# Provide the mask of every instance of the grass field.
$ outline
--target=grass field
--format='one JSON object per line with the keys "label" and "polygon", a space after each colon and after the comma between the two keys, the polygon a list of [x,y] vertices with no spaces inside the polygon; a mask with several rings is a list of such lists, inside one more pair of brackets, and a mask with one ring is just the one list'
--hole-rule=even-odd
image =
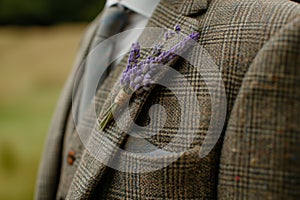
{"label": "grass field", "polygon": [[66,78],[71,69],[80,38],[86,25],[84,24],[76,24],[72,25],[60,25],[48,27],[0,27],[0,200],[32,199],[39,160],[41,155],[47,131],[55,105],[61,89]]}

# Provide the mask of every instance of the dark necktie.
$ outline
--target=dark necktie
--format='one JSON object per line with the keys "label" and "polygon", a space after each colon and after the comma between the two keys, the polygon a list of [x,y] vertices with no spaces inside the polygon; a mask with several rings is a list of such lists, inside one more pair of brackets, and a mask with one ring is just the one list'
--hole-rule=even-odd
{"label": "dark necktie", "polygon": [[[92,54],[97,56],[96,57],[89,59],[89,56],[87,59],[83,80],[83,90],[80,103],[79,110],[79,120],[81,119],[91,102],[94,96],[95,92],[97,88],[103,81],[103,80],[107,75],[107,71],[106,69],[109,63],[108,63],[113,52],[114,47],[114,43],[110,43],[104,47],[99,48],[95,48],[99,44],[106,39],[120,32],[124,27],[126,23],[128,16],[124,7],[119,5],[117,6],[113,6],[109,8],[105,9],[100,21],[91,45],[90,51],[96,51]],[[101,75],[102,77],[98,83],[98,81]]]}

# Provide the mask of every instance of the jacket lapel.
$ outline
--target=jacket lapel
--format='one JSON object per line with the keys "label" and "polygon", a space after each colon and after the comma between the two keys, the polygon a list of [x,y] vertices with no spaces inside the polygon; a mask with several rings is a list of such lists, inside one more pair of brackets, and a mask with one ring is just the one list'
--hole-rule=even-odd
{"label": "jacket lapel", "polygon": [[[81,131],[84,131],[89,138],[89,142],[82,155],[68,193],[67,199],[86,199],[91,196],[95,187],[100,184],[106,184],[101,182],[101,178],[108,168],[102,161],[108,162],[112,161],[118,152],[118,148],[125,143],[127,136],[126,132],[129,130],[132,124],[132,120],[136,119],[140,112],[150,93],[146,92],[141,95],[135,97],[131,104],[131,120],[126,115],[122,114],[118,117],[118,122],[123,126],[121,131],[115,123],[111,123],[105,132],[98,132],[97,127],[96,118],[90,117],[85,118],[87,121],[78,126]],[[173,29],[174,25],[180,25],[183,35],[187,35],[193,31],[197,31],[199,27],[198,21],[193,17],[195,17],[206,9],[207,9],[207,0],[161,0],[149,21],[146,27],[152,27]],[[101,114],[108,108],[121,88],[118,80],[126,64],[127,56],[125,56],[120,65],[113,73],[115,85],[113,87],[112,91],[101,108]],[[87,129],[85,130],[84,124],[93,122],[94,126],[93,130]],[[148,49],[141,49],[141,55],[145,57],[149,54],[150,50]],[[157,78],[163,77],[168,70],[165,68],[159,72]],[[148,37],[144,33],[140,37]],[[98,91],[97,96],[101,95],[101,91]],[[163,34],[159,39],[163,40]],[[101,157],[101,162],[97,158]]]}
{"label": "jacket lapel", "polygon": [[79,85],[76,82],[76,77],[80,77],[82,75],[83,71],[81,67],[88,52],[90,45],[91,38],[93,38],[98,23],[98,21],[101,16],[101,13],[89,26],[85,33],[82,40],[81,39],[80,48],[77,54],[76,59],[73,66],[73,69],[65,84],[63,91],[58,102],[57,108],[53,117],[51,124],[51,129],[49,130],[47,142],[43,156],[40,167],[39,172],[39,178],[37,182],[36,191],[35,197],[39,199],[46,198],[54,199],[57,193],[57,185],[59,181],[61,157],[63,154],[64,149],[63,147],[64,137],[70,134],[74,130],[75,124],[72,120],[68,120],[72,117],[72,112],[71,108],[77,103],[77,97],[75,101],[74,101],[72,92],[78,89]]}

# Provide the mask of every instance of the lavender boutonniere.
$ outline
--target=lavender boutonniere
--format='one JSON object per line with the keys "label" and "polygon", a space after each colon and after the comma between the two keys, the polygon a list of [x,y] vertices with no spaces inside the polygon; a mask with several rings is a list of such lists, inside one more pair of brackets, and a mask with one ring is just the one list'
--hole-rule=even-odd
{"label": "lavender boutonniere", "polygon": [[[133,43],[130,52],[126,68],[123,72],[120,81],[122,88],[117,95],[112,104],[104,114],[102,118],[99,122],[99,129],[104,130],[108,123],[112,121],[117,114],[121,111],[122,107],[134,92],[137,93],[141,93],[145,91],[149,91],[150,85],[154,83],[153,79],[159,70],[159,67],[171,61],[176,58],[178,54],[184,53],[194,42],[198,40],[200,36],[198,32],[193,32],[171,48],[171,49],[164,51],[164,43],[155,45],[152,49],[152,54],[145,59],[139,62],[140,54],[140,47],[139,43]],[[166,41],[173,37],[180,32],[180,28],[178,25],[171,31],[166,31],[164,35],[165,41]]]}

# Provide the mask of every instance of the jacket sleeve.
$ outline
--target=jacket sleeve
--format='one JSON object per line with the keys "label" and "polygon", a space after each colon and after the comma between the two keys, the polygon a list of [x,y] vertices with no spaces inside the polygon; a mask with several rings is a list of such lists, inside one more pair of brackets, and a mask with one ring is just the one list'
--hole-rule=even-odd
{"label": "jacket sleeve", "polygon": [[300,17],[299,15],[286,25],[266,43],[256,56],[245,76],[234,106],[230,116],[227,128],[225,132],[223,147],[222,146],[219,172],[218,195],[218,199],[299,199],[300,195]]}

